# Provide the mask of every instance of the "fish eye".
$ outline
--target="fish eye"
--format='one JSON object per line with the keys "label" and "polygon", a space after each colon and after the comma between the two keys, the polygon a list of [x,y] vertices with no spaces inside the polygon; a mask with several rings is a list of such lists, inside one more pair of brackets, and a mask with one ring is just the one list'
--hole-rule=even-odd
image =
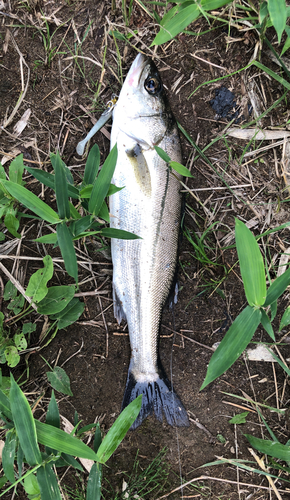
{"label": "fish eye", "polygon": [[154,95],[155,95],[160,92],[160,91],[162,87],[160,80],[155,77],[153,77],[149,76],[146,80],[144,84],[145,89],[149,94]]}

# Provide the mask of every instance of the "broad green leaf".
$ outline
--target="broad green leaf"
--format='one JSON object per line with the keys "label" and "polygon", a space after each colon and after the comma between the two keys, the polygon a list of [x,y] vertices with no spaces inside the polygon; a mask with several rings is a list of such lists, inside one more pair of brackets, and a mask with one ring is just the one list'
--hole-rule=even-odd
{"label": "broad green leaf", "polygon": [[174,161],[170,161],[169,166],[174,170],[181,175],[185,177],[193,178],[193,176],[190,171],[186,167],[179,163]]}
{"label": "broad green leaf", "polygon": [[78,279],[78,268],[76,255],[73,243],[72,235],[67,226],[65,222],[61,222],[63,223],[57,225],[57,234],[58,242],[60,249],[64,262],[66,270],[69,275],[74,278],[77,283]]}
{"label": "broad green leaf", "polygon": [[20,295],[18,296],[17,296],[13,299],[11,301],[8,305],[7,307],[8,309],[13,311],[16,316],[22,309],[25,301],[24,296]]}
{"label": "broad green leaf", "polygon": [[105,200],[104,200],[98,214],[98,216],[101,220],[102,219],[107,222],[110,222],[110,219],[108,207]]}
{"label": "broad green leaf", "polygon": [[[56,465],[57,467],[62,466],[71,466],[75,469],[79,470],[79,471],[83,472],[83,468],[82,467],[76,459],[70,455],[63,453],[62,452],[61,458],[56,463]],[[61,461],[63,461],[63,465],[60,465]]]}
{"label": "broad green leaf", "polygon": [[27,342],[25,337],[23,333],[21,332],[22,333],[15,334],[13,338],[15,343],[15,345],[18,351],[25,350],[27,347]]}
{"label": "broad green leaf", "polygon": [[50,464],[46,464],[38,468],[36,474],[37,480],[39,487],[41,495],[41,500],[62,500],[58,484],[58,481],[54,472]]}
{"label": "broad green leaf", "polygon": [[5,286],[4,289],[4,300],[7,301],[12,299],[16,297],[17,295],[17,290],[14,284],[10,281],[8,281]]}
{"label": "broad green leaf", "polygon": [[230,424],[237,424],[237,425],[241,424],[246,423],[246,418],[249,412],[247,411],[241,413],[236,415],[231,419],[229,421]]}
{"label": "broad green leaf", "polygon": [[25,335],[33,332],[36,331],[36,325],[35,323],[27,322],[29,323],[24,323],[22,329],[22,333]]}
{"label": "broad green leaf", "polygon": [[74,396],[70,388],[70,382],[69,378],[64,370],[60,367],[56,366],[53,370],[52,372],[46,372],[49,381],[52,387],[59,392],[66,394],[70,396]]}
{"label": "broad green leaf", "polygon": [[290,446],[285,445],[273,441],[261,439],[247,434],[244,435],[249,441],[251,446],[262,453],[287,462],[290,461]]}
{"label": "broad green leaf", "polygon": [[26,460],[31,467],[42,462],[41,454],[38,445],[34,418],[28,402],[25,396],[15,381],[13,376],[11,373],[11,381],[10,398],[11,410],[15,427],[19,441],[25,456]]}
{"label": "broad green leaf", "polygon": [[58,406],[55,397],[54,391],[52,391],[52,393],[47,412],[46,417],[46,423],[53,426],[57,428],[60,428],[60,418]]}
{"label": "broad green leaf", "polygon": [[30,297],[33,297],[34,302],[40,302],[46,295],[48,291],[47,282],[52,278],[53,274],[53,262],[51,256],[46,255],[43,259],[44,268],[38,270],[31,276],[26,290],[26,294]]}
{"label": "broad green leaf", "polygon": [[116,165],[118,152],[117,148],[117,144],[115,144],[105,161],[103,166],[94,184],[91,196],[89,200],[89,212],[97,216],[103,203],[104,199],[107,194],[111,181]]}
{"label": "broad green leaf", "polygon": [[264,328],[269,335],[272,339],[274,342],[275,340],[275,336],[273,328],[269,318],[264,309],[261,309],[261,323]]}
{"label": "broad green leaf", "polygon": [[71,202],[69,202],[70,212],[70,217],[76,220],[78,220],[82,218],[81,214],[78,211]]}
{"label": "broad green leaf", "polygon": [[277,300],[276,300],[270,304],[271,316],[271,321],[272,323],[275,318],[277,313]]}
{"label": "broad green leaf", "polygon": [[8,181],[3,181],[2,182],[9,193],[21,203],[26,207],[33,212],[38,216],[44,220],[50,223],[57,223],[61,221],[58,215],[54,210],[41,200],[35,195],[22,186]]}
{"label": "broad green leaf", "polygon": [[5,444],[2,453],[2,463],[5,476],[12,484],[15,480],[14,467],[14,463],[16,448],[16,444],[17,440],[15,431],[14,429],[7,432],[5,439]]}
{"label": "broad green leaf", "polygon": [[112,454],[117,448],[136,419],[140,411],[142,404],[142,395],[139,395],[136,399],[129,404],[121,413],[110,429],[100,445],[97,454],[97,461],[103,464],[106,463]]}
{"label": "broad green leaf", "polygon": [[115,238],[127,240],[142,239],[141,237],[129,232],[122,230],[114,228],[106,227],[108,228],[102,228],[100,232],[103,236],[110,238]]}
{"label": "broad green leaf", "polygon": [[88,156],[85,167],[84,176],[84,180],[85,184],[93,184],[96,178],[99,169],[100,163],[100,152],[99,148],[97,144],[95,144],[91,149]]}
{"label": "broad green leaf", "polygon": [[59,330],[63,329],[77,321],[82,314],[84,309],[84,302],[82,302],[76,297],[74,297],[64,309],[60,312],[56,314],[51,316],[51,319],[58,320],[58,324],[57,325]]}
{"label": "broad green leaf", "polygon": [[88,477],[86,496],[86,500],[100,500],[101,498],[101,484],[102,472],[102,468],[101,464],[95,463],[94,463],[90,471],[89,478]]}
{"label": "broad green leaf", "polygon": [[75,290],[74,286],[55,286],[49,288],[47,294],[43,300],[38,303],[37,310],[38,313],[46,315],[55,314],[63,310],[74,296]]}
{"label": "broad green leaf", "polygon": [[32,496],[35,495],[35,499],[37,495],[40,495],[40,491],[36,476],[32,473],[30,474],[24,478],[24,487],[25,491],[27,494]]}
{"label": "broad green leaf", "polygon": [[122,190],[123,188],[124,190],[124,186],[122,187],[117,187],[116,185],[112,184],[111,183],[108,191],[107,196],[110,196]]}
{"label": "broad green leaf", "polygon": [[261,316],[261,311],[250,306],[247,306],[238,316],[230,327],[225,336],[212,356],[208,367],[206,376],[200,390],[201,390],[225,372],[238,358],[245,349],[252,338],[260,322]]}
{"label": "broad green leaf", "polygon": [[245,290],[247,300],[250,306],[261,306],[264,304],[266,297],[266,283],[264,261],[257,242],[254,236],[244,223],[236,218],[235,221],[235,233],[236,243],[240,266],[240,269]]}
{"label": "broad green leaf", "polygon": [[54,164],[55,176],[55,189],[58,212],[61,219],[69,219],[70,215],[70,208],[69,204],[68,195],[67,182],[64,168],[59,153],[57,153]]}
{"label": "broad green leaf", "polygon": [[284,312],[284,313],[281,320],[279,327],[279,333],[286,325],[287,327],[290,323],[290,306],[288,306]]}
{"label": "broad green leaf", "polygon": [[265,307],[271,304],[279,298],[285,291],[287,287],[290,283],[290,266],[284,273],[274,280],[272,284],[270,286],[267,291],[266,302],[265,300],[264,307]]}
{"label": "broad green leaf", "polygon": [[9,367],[12,368],[16,366],[19,363],[20,359],[17,348],[15,346],[9,345],[11,346],[7,346],[4,351],[6,360]]}
{"label": "broad green leaf", "polygon": [[35,420],[36,429],[37,433],[37,438],[39,443],[49,447],[68,454],[69,455],[76,456],[81,458],[85,458],[96,461],[97,455],[86,445],[78,439],[57,428],[39,421]]}
{"label": "broad green leaf", "polygon": [[284,31],[287,19],[286,6],[285,0],[268,0],[268,9],[270,17],[270,18],[277,33],[278,39],[278,43],[280,44],[283,31]]}
{"label": "broad green leaf", "polygon": [[34,240],[32,240],[39,243],[48,244],[54,244],[54,246],[57,242],[57,234],[55,233],[50,233],[52,234],[45,235]]}
{"label": "broad green leaf", "polygon": [[19,221],[12,212],[12,211],[9,210],[6,214],[4,219],[4,223],[9,232],[15,237],[17,238],[21,238],[21,233],[20,235],[17,231],[19,227]]}
{"label": "broad green leaf", "polygon": [[9,167],[9,180],[17,184],[21,185],[22,181],[22,177],[24,169],[23,156],[23,154],[20,154],[12,161]]}
{"label": "broad green leaf", "polygon": [[77,236],[85,231],[91,226],[92,222],[92,216],[90,215],[86,215],[88,216],[83,217],[74,223],[74,235]]}
{"label": "broad green leaf", "polygon": [[171,159],[165,151],[161,148],[157,146],[154,146],[154,148],[158,155],[167,163],[171,162]]}

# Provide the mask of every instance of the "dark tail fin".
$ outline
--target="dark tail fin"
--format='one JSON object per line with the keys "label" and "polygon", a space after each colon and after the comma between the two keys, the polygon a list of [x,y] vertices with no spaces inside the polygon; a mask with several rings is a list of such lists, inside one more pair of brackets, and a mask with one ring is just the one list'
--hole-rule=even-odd
{"label": "dark tail fin", "polygon": [[159,361],[159,368],[158,372],[159,376],[157,380],[150,382],[138,382],[135,378],[131,370],[131,362],[130,364],[122,406],[123,409],[138,396],[142,393],[142,406],[139,415],[131,427],[131,431],[135,429],[142,423],[145,418],[154,412],[157,419],[162,422],[162,412],[164,412],[168,424],[180,427],[189,426],[189,422],[187,413],[180,399],[171,386],[170,382],[167,378],[165,373]]}

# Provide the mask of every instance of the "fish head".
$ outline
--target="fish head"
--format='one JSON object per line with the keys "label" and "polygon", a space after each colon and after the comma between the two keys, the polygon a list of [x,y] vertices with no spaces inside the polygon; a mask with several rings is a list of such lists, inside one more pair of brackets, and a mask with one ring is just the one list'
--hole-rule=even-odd
{"label": "fish head", "polygon": [[114,110],[111,146],[115,143],[117,139],[118,130],[127,136],[134,143],[138,143],[144,149],[152,148],[161,141],[172,123],[173,119],[163,86],[161,78],[156,66],[152,60],[142,54],[138,54],[133,62],[122,87],[118,101]]}

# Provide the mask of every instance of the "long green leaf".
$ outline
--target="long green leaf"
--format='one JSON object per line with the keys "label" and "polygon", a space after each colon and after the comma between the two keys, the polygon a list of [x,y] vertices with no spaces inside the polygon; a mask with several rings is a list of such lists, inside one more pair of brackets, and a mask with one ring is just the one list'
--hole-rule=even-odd
{"label": "long green leaf", "polygon": [[9,181],[1,180],[1,182],[10,194],[26,207],[33,212],[38,216],[44,220],[50,223],[56,223],[60,222],[60,218],[56,212],[44,202],[31,192],[22,186]]}
{"label": "long green leaf", "polygon": [[93,186],[91,197],[89,200],[89,212],[97,216],[98,215],[104,200],[104,199],[108,192],[113,174],[116,166],[118,152],[117,148],[117,144],[115,144],[105,161],[103,166]]}
{"label": "long green leaf", "polygon": [[55,172],[55,189],[58,212],[61,219],[69,219],[70,215],[70,209],[68,197],[68,193],[67,182],[64,168],[59,153],[57,153],[55,160],[54,168]]}
{"label": "long green leaf", "polygon": [[274,342],[275,340],[275,336],[274,331],[269,318],[264,309],[261,309],[261,323],[264,328],[272,339]]}
{"label": "long green leaf", "polygon": [[208,367],[205,379],[200,390],[204,388],[227,370],[238,358],[251,340],[260,322],[261,316],[261,311],[250,306],[247,306],[239,315],[232,324],[225,336],[212,356]]}
{"label": "long green leaf", "polygon": [[41,500],[60,500],[62,499],[56,476],[50,464],[45,464],[38,469],[36,475],[41,495]]}
{"label": "long green leaf", "polygon": [[240,266],[241,273],[245,290],[247,300],[250,306],[261,306],[264,304],[266,297],[266,283],[264,263],[263,258],[258,245],[254,236],[244,223],[236,218],[235,220],[235,233],[236,243]]}
{"label": "long green leaf", "polygon": [[38,446],[35,423],[29,404],[25,396],[15,381],[13,376],[11,373],[11,380],[10,399],[12,415],[18,438],[26,459],[29,465],[33,466],[42,462],[41,454]]}
{"label": "long green leaf", "polygon": [[85,185],[86,184],[93,184],[96,178],[98,171],[100,163],[100,152],[99,148],[97,144],[95,144],[91,149],[88,156],[85,167],[84,178]]}
{"label": "long green leaf", "polygon": [[140,411],[142,403],[142,395],[139,395],[136,399],[129,404],[122,412],[112,426],[103,440],[98,449],[97,456],[97,461],[103,464],[109,459],[112,454],[117,448],[136,419]]}
{"label": "long green leaf", "polygon": [[284,313],[281,320],[279,327],[279,333],[286,325],[287,327],[290,323],[290,306],[288,306],[284,312]]}
{"label": "long green leaf", "polygon": [[38,270],[30,277],[26,292],[29,297],[33,297],[34,302],[40,302],[46,295],[48,291],[47,282],[52,278],[53,274],[53,262],[51,256],[47,255],[43,258],[44,268]]}
{"label": "long green leaf", "polygon": [[290,461],[290,446],[285,445],[273,441],[261,439],[247,434],[245,434],[245,438],[246,437],[250,443],[252,447],[263,453],[276,458],[283,460],[287,462]]}
{"label": "long green leaf", "polygon": [[14,468],[14,463],[16,447],[16,434],[14,429],[7,432],[6,436],[5,443],[2,453],[2,462],[4,473],[7,479],[12,483],[15,481]]}
{"label": "long green leaf", "polygon": [[180,12],[178,12],[175,16],[170,18],[166,24],[162,26],[159,32],[154,39],[151,46],[156,45],[160,45],[169,41],[177,35],[182,31],[192,22],[199,17],[200,11],[197,4],[191,4],[185,8]]}
{"label": "long green leaf", "polygon": [[60,223],[62,224],[57,225],[57,234],[58,242],[64,262],[66,270],[69,275],[74,278],[77,283],[78,281],[78,268],[76,255],[73,243],[73,239],[72,235],[67,226],[65,222]]}
{"label": "long green leaf", "polygon": [[[51,188],[51,189],[55,190],[55,176],[52,174],[37,168],[25,167],[27,171],[43,184],[46,186]],[[71,184],[67,184],[68,194],[71,198],[78,199],[79,197],[79,189]]]}
{"label": "long green leaf", "polygon": [[102,228],[99,233],[106,237],[111,238],[115,238],[127,240],[142,239],[141,237],[127,231],[114,228],[106,227],[108,228]]}
{"label": "long green leaf", "polygon": [[91,469],[88,480],[87,485],[86,500],[100,500],[101,498],[101,484],[102,472],[102,468],[101,464],[95,463],[94,463]]}
{"label": "long green leaf", "polygon": [[84,443],[78,439],[55,427],[36,420],[35,421],[38,442],[53,449],[66,453],[69,455],[76,456],[81,458],[85,458],[96,461],[97,455]]}
{"label": "long green leaf", "polygon": [[285,0],[268,0],[268,9],[270,17],[270,18],[277,33],[278,39],[278,43],[280,44],[283,31],[284,31],[287,19],[286,7],[286,3]]}
{"label": "long green leaf", "polygon": [[267,291],[266,302],[265,300],[264,307],[265,307],[271,304],[279,298],[285,291],[287,287],[290,283],[290,268],[288,268],[284,273],[274,280],[274,281],[270,286]]}
{"label": "long green leaf", "polygon": [[22,177],[24,169],[23,156],[23,154],[20,154],[12,161],[9,167],[9,180],[17,184],[21,185],[22,181]]}
{"label": "long green leaf", "polygon": [[64,394],[66,394],[70,396],[73,396],[73,394],[70,387],[70,381],[68,376],[65,371],[61,367],[57,366],[55,366],[52,372],[46,372],[46,374],[50,383],[53,388],[54,389]]}
{"label": "long green leaf", "polygon": [[11,420],[12,420],[12,415],[10,403],[9,399],[4,393],[1,389],[0,391],[0,412],[7,418]]}

